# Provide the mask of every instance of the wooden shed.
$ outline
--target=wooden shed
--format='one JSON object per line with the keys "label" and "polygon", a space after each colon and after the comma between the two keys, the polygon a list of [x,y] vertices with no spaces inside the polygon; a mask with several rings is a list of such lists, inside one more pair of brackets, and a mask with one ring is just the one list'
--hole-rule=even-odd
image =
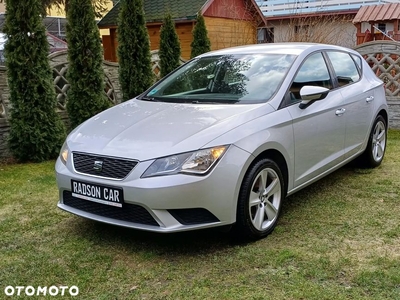
{"label": "wooden shed", "polygon": [[357,45],[367,42],[378,40],[385,40],[400,41],[400,3],[388,3],[390,4],[374,5],[362,6],[357,13],[353,20],[353,24],[357,27]]}
{"label": "wooden shed", "polygon": [[[193,39],[192,32],[195,25],[197,13],[203,14],[211,43],[211,49],[215,50],[228,47],[247,44],[252,44],[257,42],[257,28],[265,26],[264,17],[254,0],[144,0],[144,8],[148,33],[150,38],[151,50],[155,50],[159,49],[160,41],[160,29],[164,18],[167,13],[171,13],[180,41],[182,58],[189,59],[191,50],[190,46]],[[112,61],[117,61],[117,26],[120,3],[118,2],[103,18],[98,24],[100,29],[109,29],[109,35],[102,35],[105,60]]]}

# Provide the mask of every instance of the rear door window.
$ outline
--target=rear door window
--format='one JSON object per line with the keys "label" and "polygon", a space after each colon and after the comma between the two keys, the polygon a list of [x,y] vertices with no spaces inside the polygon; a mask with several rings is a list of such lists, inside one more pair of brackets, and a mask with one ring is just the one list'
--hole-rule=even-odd
{"label": "rear door window", "polygon": [[359,70],[356,65],[354,61],[348,53],[335,51],[328,51],[327,54],[332,64],[336,77],[337,82],[340,87],[348,85],[353,83],[359,81],[360,77]]}

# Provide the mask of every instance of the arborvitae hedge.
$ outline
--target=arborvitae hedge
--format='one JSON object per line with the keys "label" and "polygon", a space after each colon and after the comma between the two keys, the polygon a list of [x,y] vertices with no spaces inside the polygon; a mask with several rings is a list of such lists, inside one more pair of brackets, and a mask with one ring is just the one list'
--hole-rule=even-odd
{"label": "arborvitae hedge", "polygon": [[95,19],[95,15],[91,0],[69,0],[69,4],[67,14],[67,28],[68,56],[69,66],[67,76],[70,87],[67,93],[68,97],[67,108],[72,129],[92,116],[93,116],[107,108],[111,105],[104,92],[104,72],[102,67],[103,61],[103,55],[99,31]]}
{"label": "arborvitae hedge", "polygon": [[203,16],[200,13],[197,18],[197,21],[195,26],[193,30],[193,40],[191,44],[191,58],[195,57],[199,55],[210,51],[211,49],[211,44],[208,35],[205,23]]}
{"label": "arborvitae hedge", "polygon": [[154,75],[151,66],[150,45],[143,8],[143,0],[121,0],[118,22],[118,49],[119,71],[119,79],[124,101],[128,100],[140,94],[150,87],[154,81]]}
{"label": "arborvitae hedge", "polygon": [[163,77],[171,72],[177,68],[180,64],[180,58],[181,52],[179,39],[176,31],[174,23],[170,14],[165,17],[160,33],[160,47],[159,52],[161,73],[159,74]]}
{"label": "arborvitae hedge", "polygon": [[5,53],[11,106],[10,113],[10,123],[9,148],[13,156],[20,161],[33,161],[37,162],[56,158],[65,136],[63,123],[55,110],[56,106],[56,96],[53,81],[52,71],[48,61],[49,45],[40,13],[42,7],[39,0],[6,0],[6,17],[4,31],[8,37],[5,47]]}

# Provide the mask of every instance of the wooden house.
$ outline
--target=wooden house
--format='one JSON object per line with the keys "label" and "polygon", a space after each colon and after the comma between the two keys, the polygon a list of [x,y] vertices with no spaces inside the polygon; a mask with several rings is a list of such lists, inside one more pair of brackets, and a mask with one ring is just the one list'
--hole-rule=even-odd
{"label": "wooden house", "polygon": [[[252,44],[257,42],[257,29],[260,27],[265,27],[264,17],[255,1],[253,0],[144,0],[144,9],[148,33],[150,38],[151,50],[155,50],[159,49],[160,41],[160,29],[164,18],[167,13],[171,14],[178,34],[181,46],[181,56],[185,59],[190,59],[191,43],[193,39],[192,32],[196,22],[196,17],[198,13],[203,15],[211,44],[211,49],[215,50],[228,47],[247,44]],[[98,24],[100,29],[109,29],[109,35],[102,35],[105,60],[112,61],[117,61],[117,28],[120,3],[118,2],[103,18]]]}
{"label": "wooden house", "polygon": [[362,6],[354,18],[353,23],[357,29],[357,45],[367,42],[378,40],[387,40],[400,41],[400,3],[391,3],[389,4]]}

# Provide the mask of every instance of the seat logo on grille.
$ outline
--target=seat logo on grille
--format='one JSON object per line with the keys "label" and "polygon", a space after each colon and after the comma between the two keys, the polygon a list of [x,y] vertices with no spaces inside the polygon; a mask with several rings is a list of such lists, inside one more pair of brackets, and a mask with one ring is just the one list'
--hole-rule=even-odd
{"label": "seat logo on grille", "polygon": [[99,161],[98,160],[94,161],[93,169],[96,171],[101,172],[103,167],[103,161]]}

